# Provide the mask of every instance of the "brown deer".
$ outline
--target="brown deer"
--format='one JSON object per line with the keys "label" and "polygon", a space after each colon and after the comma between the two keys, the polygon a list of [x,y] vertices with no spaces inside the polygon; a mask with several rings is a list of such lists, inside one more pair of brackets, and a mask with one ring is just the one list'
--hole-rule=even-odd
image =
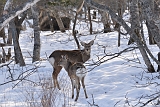
{"label": "brown deer", "polygon": [[85,47],[84,48],[83,50],[55,50],[49,57],[49,61],[50,63],[53,67],[53,71],[52,76],[54,81],[54,85],[55,89],[57,86],[60,91],[60,87],[57,80],[57,77],[60,72],[62,68],[62,67],[58,65],[59,60],[60,62],[61,56],[62,55],[67,55],[69,59],[70,59],[72,63],[78,62],[85,63],[90,57],[91,50],[91,46],[92,46],[94,42],[93,40],[88,43],[82,42],[81,41],[81,45]]}
{"label": "brown deer", "polygon": [[88,98],[85,87],[84,80],[85,77],[87,73],[85,66],[81,63],[79,62],[72,63],[70,59],[69,59],[67,55],[62,55],[60,60],[58,64],[60,66],[64,67],[64,68],[67,72],[69,77],[70,77],[72,85],[72,100],[74,97],[74,88],[76,88],[77,95],[76,96],[75,101],[77,101],[79,96],[80,88],[80,82],[81,80],[81,84],[82,84],[86,99],[87,98]]}

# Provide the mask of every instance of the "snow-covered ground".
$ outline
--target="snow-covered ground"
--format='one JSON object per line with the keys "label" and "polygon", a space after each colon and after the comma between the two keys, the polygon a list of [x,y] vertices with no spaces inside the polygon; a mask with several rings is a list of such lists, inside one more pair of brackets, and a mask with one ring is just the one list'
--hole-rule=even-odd
{"label": "snow-covered ground", "polygon": [[[11,71],[13,79],[20,78],[24,78],[26,79],[21,81],[19,80],[0,86],[0,107],[41,107],[41,104],[45,102],[47,98],[51,98],[53,100],[47,102],[54,102],[53,107],[118,107],[140,107],[144,103],[153,98],[157,94],[151,95],[159,92],[159,84],[158,73],[150,74],[152,73],[146,73],[146,68],[138,49],[123,53],[118,57],[111,60],[108,59],[114,56],[107,56],[102,60],[108,60],[97,67],[90,71],[94,66],[89,66],[89,64],[92,64],[102,57],[106,54],[110,54],[117,53],[124,50],[125,48],[129,47],[127,44],[128,40],[128,36],[121,36],[121,46],[117,48],[118,33],[116,32],[95,34],[91,35],[88,34],[88,27],[85,22],[80,22],[76,29],[80,29],[78,34],[81,34],[78,39],[81,41],[88,42],[94,39],[94,44],[92,47],[91,56],[90,60],[86,62],[86,66],[88,71],[89,71],[85,79],[86,88],[89,99],[85,99],[84,93],[82,87],[81,89],[79,98],[77,102],[71,99],[71,86],[69,78],[65,70],[63,68],[58,77],[59,83],[62,89],[61,90],[53,89],[52,76],[52,67],[47,60],[47,56],[49,56],[54,50],[61,49],[71,50],[72,49],[77,49],[75,42],[71,35],[71,31],[66,31],[66,33],[56,32],[41,32],[41,61],[32,64],[33,39],[33,30],[28,27],[26,31],[22,31],[20,35],[20,43],[24,58],[26,63],[26,67],[20,67],[12,62],[9,66]],[[0,84],[4,83],[11,80],[11,76],[9,72],[7,67],[2,67],[0,70]],[[149,47],[156,57],[159,50],[155,45],[149,46]],[[98,31],[98,30],[102,29],[102,25],[94,23],[93,22],[94,30]],[[155,105],[156,101],[150,103],[145,107],[159,107]],[[156,64],[151,60],[153,64],[156,69]],[[146,27],[145,29],[145,35],[147,35]],[[133,43],[130,47],[136,46]],[[13,52],[13,46],[12,48],[12,54]],[[18,75],[23,73],[23,75]],[[8,47],[4,48],[7,49]],[[151,97],[148,96],[152,95]]]}

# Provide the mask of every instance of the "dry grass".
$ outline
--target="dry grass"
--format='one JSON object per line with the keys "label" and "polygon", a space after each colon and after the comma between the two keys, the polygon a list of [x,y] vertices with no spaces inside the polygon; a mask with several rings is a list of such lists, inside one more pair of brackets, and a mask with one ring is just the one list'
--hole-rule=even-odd
{"label": "dry grass", "polygon": [[70,98],[71,86],[69,77],[65,73],[59,78],[59,82],[61,89],[62,90],[54,89],[53,81],[51,77],[45,77],[42,79],[40,79],[40,84],[41,84],[38,90],[40,92],[30,91],[26,93],[28,94],[26,98],[27,107],[71,107],[70,102]]}

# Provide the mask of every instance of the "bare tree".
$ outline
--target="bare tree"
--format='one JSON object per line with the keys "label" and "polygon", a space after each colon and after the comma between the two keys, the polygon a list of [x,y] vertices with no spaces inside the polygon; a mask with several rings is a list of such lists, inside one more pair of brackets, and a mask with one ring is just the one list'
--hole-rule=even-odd
{"label": "bare tree", "polygon": [[[20,64],[20,66],[25,66],[25,64],[22,54],[19,43],[18,38],[16,27],[14,21],[14,19],[12,19],[9,23],[9,28],[11,32],[13,41],[14,48],[15,58],[15,62]],[[5,9],[3,10],[8,11],[12,11],[12,6],[13,0],[9,0],[6,2]]]}
{"label": "bare tree", "polygon": [[61,31],[61,32],[65,32],[65,28],[60,17],[58,13],[54,8],[52,11],[51,9],[51,11],[56,19],[56,20]]}
{"label": "bare tree", "polygon": [[30,6],[32,6],[41,0],[36,0],[32,1],[32,0],[20,6],[15,9],[14,9],[7,14],[2,16],[0,19],[0,30],[3,29],[4,26],[10,22],[8,21],[10,21],[14,18],[28,9],[32,7]]}
{"label": "bare tree", "polygon": [[101,20],[104,26],[104,33],[106,33],[111,32],[110,23],[109,24],[110,19],[109,18],[109,14],[108,13],[104,11],[100,11],[101,16]]}
{"label": "bare tree", "polygon": [[91,16],[90,7],[88,5],[88,17],[90,25],[90,31],[89,29],[90,33],[91,35],[93,31],[92,26]]}
{"label": "bare tree", "polygon": [[73,26],[72,35],[73,35],[78,48],[79,50],[80,48],[80,46],[78,40],[76,36],[76,32],[75,28],[77,20],[78,15],[80,12],[84,4],[84,0],[83,1],[80,7],[77,9],[75,17]]}
{"label": "bare tree", "polygon": [[34,32],[34,42],[33,57],[32,62],[38,61],[40,58],[40,35],[38,23],[39,22],[38,17],[39,13],[38,15],[38,11],[36,5],[35,5],[31,7],[33,18]]}
{"label": "bare tree", "polygon": [[140,20],[139,13],[138,4],[138,0],[132,0],[130,5],[130,9],[131,13],[130,11],[131,15],[131,28],[136,35],[134,36],[138,36],[135,38],[139,40],[136,40],[136,43],[140,51],[144,61],[148,68],[148,71],[153,72],[155,71],[153,65],[152,65],[148,56],[145,49],[143,47],[143,42],[141,38],[142,38],[140,31]]}
{"label": "bare tree", "polygon": [[[117,15],[116,14],[116,13],[107,6],[102,5],[97,3],[92,0],[86,0],[87,3],[91,6],[95,8],[97,8],[103,11],[108,11],[112,18],[124,27],[124,28],[130,35],[136,43],[142,55],[146,65],[147,65],[147,68],[149,72],[155,72],[155,71],[152,65],[149,60],[148,55],[147,57],[146,52],[145,49],[149,52],[149,50],[147,46],[144,47],[143,44],[140,38],[139,37],[139,32],[137,36],[137,31],[132,29],[126,24],[124,20]],[[137,16],[137,10],[133,10],[134,13],[132,13],[133,17],[135,15],[137,18],[136,14]],[[136,2],[134,2],[133,5],[138,5],[134,3]],[[151,52],[149,55],[150,55],[152,56]],[[156,59],[153,57],[152,57],[152,59]],[[139,26],[134,26],[137,27]],[[135,9],[137,9],[136,7]],[[145,48],[144,50],[143,48],[144,48]]]}
{"label": "bare tree", "polygon": [[158,6],[156,5],[159,5],[155,3],[155,0],[141,0],[142,7],[142,11],[144,15],[144,17],[147,22],[147,26],[150,32],[153,36],[154,39],[157,44],[157,45],[160,49],[160,35],[159,37],[160,33],[160,25],[159,27],[160,23],[160,19],[159,16],[160,14]]}

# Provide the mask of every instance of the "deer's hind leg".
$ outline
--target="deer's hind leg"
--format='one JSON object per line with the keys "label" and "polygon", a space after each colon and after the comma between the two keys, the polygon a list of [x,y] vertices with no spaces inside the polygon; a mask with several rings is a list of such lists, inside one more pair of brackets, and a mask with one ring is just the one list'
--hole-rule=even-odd
{"label": "deer's hind leg", "polygon": [[75,101],[77,101],[79,96],[80,88],[80,81],[78,77],[77,76],[76,83],[76,93],[77,91],[76,95],[77,93]]}
{"label": "deer's hind leg", "polygon": [[71,80],[72,90],[72,99],[74,98],[74,94],[75,82],[74,84],[75,80],[72,80],[72,78],[70,78]]}
{"label": "deer's hind leg", "polygon": [[54,88],[56,88],[56,85],[59,90],[61,89],[58,82],[57,77],[60,72],[62,68],[61,66],[57,66],[53,68],[54,70],[52,74],[52,75],[54,82]]}
{"label": "deer's hind leg", "polygon": [[84,82],[84,78],[86,77],[82,77],[81,81],[84,92],[85,93],[85,97],[88,98],[85,86]]}

